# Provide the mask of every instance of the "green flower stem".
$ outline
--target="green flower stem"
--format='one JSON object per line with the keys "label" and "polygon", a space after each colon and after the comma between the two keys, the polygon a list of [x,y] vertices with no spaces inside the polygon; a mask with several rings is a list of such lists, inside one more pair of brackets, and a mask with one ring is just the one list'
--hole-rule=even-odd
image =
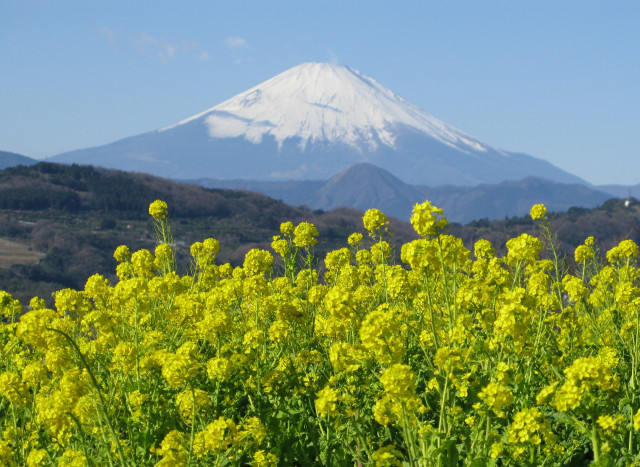
{"label": "green flower stem", "polygon": [[447,424],[445,418],[446,418],[444,413],[445,411],[445,407],[447,399],[449,378],[447,374],[445,381],[444,387],[442,393],[440,408],[439,417],[439,423],[438,428],[441,433],[448,431],[445,429]]}
{"label": "green flower stem", "polygon": [[[10,401],[13,425],[15,432],[18,433],[18,424],[16,415],[15,411],[15,407],[14,403]],[[20,449],[21,453],[21,457],[24,459],[25,458],[24,453],[24,443],[22,443]]]}
{"label": "green flower stem", "polygon": [[485,442],[488,442],[490,431],[490,420],[491,418],[489,412],[487,412],[486,417],[486,421],[485,438]]}
{"label": "green flower stem", "polygon": [[597,464],[600,458],[600,447],[599,438],[596,426],[596,422],[594,421],[592,425],[591,435],[590,437],[594,454],[594,462]]}
{"label": "green flower stem", "polygon": [[163,264],[161,271],[163,275],[176,270],[176,261],[174,247],[174,241],[169,222],[168,222],[167,218],[154,218],[154,225],[156,233],[156,239],[158,244],[163,243],[169,245],[171,248],[171,256],[169,264]]}
{"label": "green flower stem", "polygon": [[354,422],[353,426],[356,433],[356,438],[358,442],[358,451],[360,452],[361,449],[363,449],[368,459],[371,459],[372,456],[369,448],[367,443],[365,443],[361,432],[359,426],[358,420],[354,414]]}
{"label": "green flower stem", "polygon": [[440,348],[439,340],[435,325],[435,316],[433,304],[429,286],[428,281],[429,276],[427,273],[424,280],[427,298],[427,302],[429,310],[430,316],[430,324],[431,330],[434,336],[434,341],[436,349]]}
{"label": "green flower stem", "polygon": [[191,387],[192,399],[191,427],[188,458],[187,461],[187,466],[191,465],[192,458],[193,454],[193,447],[195,432],[195,423],[196,403],[195,392],[193,387]]}
{"label": "green flower stem", "polygon": [[[102,414],[98,413],[98,420],[100,424],[100,430],[102,437],[102,442],[104,446],[105,451],[106,451],[109,464],[112,467],[114,466],[114,464],[111,452],[111,448],[109,444],[107,436],[105,434],[104,429],[103,418]],[[92,401],[95,406],[95,400],[92,396]]]}
{"label": "green flower stem", "polygon": [[518,259],[514,265],[513,278],[511,289],[515,289],[516,285],[520,285],[522,269],[524,261],[525,260],[519,259]]}
{"label": "green flower stem", "polygon": [[[446,272],[446,267],[443,248],[442,244],[442,240],[440,236],[437,237],[439,251],[439,255],[444,292],[443,293],[445,300],[449,324],[449,330],[450,332],[455,324],[455,310],[452,317],[452,312],[449,295],[448,275]],[[452,318],[454,320],[452,323]]]}
{"label": "green flower stem", "polygon": [[386,259],[384,253],[382,232],[380,230],[379,235],[379,241],[378,243],[380,247],[380,253],[381,257],[380,259],[380,263],[382,267],[382,277],[385,303],[389,303],[388,290],[386,274]]}
{"label": "green flower stem", "polygon": [[103,396],[101,387],[90,368],[84,356],[75,342],[69,335],[62,331],[54,328],[44,328],[47,330],[55,332],[63,336],[72,346],[78,355],[83,365],[89,374],[92,382],[98,394],[100,402],[100,407],[110,432],[115,442],[120,458],[120,464],[124,466],[127,465],[126,459],[121,445],[109,418],[106,409],[106,404]]}
{"label": "green flower stem", "polygon": [[[469,452],[472,453],[474,452],[474,448],[476,443],[480,437],[480,435],[481,430],[477,429],[473,431],[475,431],[475,435],[473,439],[472,443],[470,447]],[[481,420],[481,421],[482,422],[477,425],[479,427],[483,425],[488,415],[485,414]]]}
{"label": "green flower stem", "polygon": [[325,456],[326,464],[330,466],[331,466],[331,455],[330,442],[331,422],[330,424],[331,419],[330,414],[327,418],[327,426],[325,444]]}
{"label": "green flower stem", "polygon": [[135,320],[134,337],[134,341],[136,356],[136,386],[139,391],[140,389],[140,366],[139,343],[139,311],[138,306],[135,306]]}
{"label": "green flower stem", "polygon": [[[86,459],[90,459],[90,456],[88,452],[85,433],[80,422],[77,418],[71,411],[67,412],[67,413],[74,422],[75,423],[80,434],[81,435],[83,451],[85,455]],[[109,449],[106,450],[110,451]]]}
{"label": "green flower stem", "polygon": [[546,239],[553,255],[554,272],[555,274],[554,281],[552,285],[552,289],[555,285],[556,294],[558,298],[561,311],[564,311],[564,306],[562,298],[562,283],[560,267],[561,258],[559,258],[558,251],[553,234],[551,233],[549,221],[544,217],[545,221],[540,224]]}

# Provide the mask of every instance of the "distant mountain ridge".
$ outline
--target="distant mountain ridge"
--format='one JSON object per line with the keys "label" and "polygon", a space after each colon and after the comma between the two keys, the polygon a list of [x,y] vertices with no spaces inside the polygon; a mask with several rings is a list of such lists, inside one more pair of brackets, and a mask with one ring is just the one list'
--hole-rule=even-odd
{"label": "distant mountain ridge", "polygon": [[38,161],[29,157],[19,154],[11,152],[5,151],[0,151],[0,170],[10,167],[21,165],[27,166],[32,165],[37,163]]}
{"label": "distant mountain ridge", "polygon": [[367,162],[382,168],[408,183],[433,186],[447,184],[470,186],[535,176],[563,183],[587,183],[581,179],[543,160],[524,154],[506,151],[488,145],[419,109],[371,78],[349,67],[325,63],[302,63],[207,110],[166,128],[122,139],[102,146],[63,153],[51,158],[52,162],[87,164],[130,171],[143,172],[173,179],[215,178],[269,181],[280,180],[325,180],[357,163]]}
{"label": "distant mountain ridge", "polygon": [[571,207],[596,207],[611,198],[610,194],[578,184],[562,184],[534,177],[530,177],[516,181],[506,181],[496,184],[482,184],[472,187],[446,185],[433,187],[407,184],[387,171],[369,163],[361,163],[352,166],[326,181],[303,181],[269,182],[234,180],[199,179],[191,181],[206,187],[240,189],[259,192],[293,205],[307,205],[313,209],[328,210],[343,206],[364,210],[375,207],[390,215],[405,221],[409,219],[412,206],[427,199],[444,209],[449,220],[464,223],[483,218],[492,219],[526,215],[533,204],[543,203],[552,211],[565,211]]}
{"label": "distant mountain ridge", "polygon": [[607,193],[590,188],[580,184],[563,184],[535,177],[528,177],[522,180],[506,181],[494,185],[488,184],[481,184],[474,187],[438,187],[425,189],[425,196],[447,212],[459,213],[452,220],[465,223],[480,219],[487,219],[491,220],[522,216],[527,215],[534,204],[543,203],[550,212],[564,212],[574,207],[583,208],[595,208],[613,197]]}
{"label": "distant mountain ridge", "polygon": [[640,198],[640,184],[632,185],[622,185],[613,184],[609,185],[600,185],[593,187],[599,190],[610,194],[618,198],[626,198],[631,197]]}

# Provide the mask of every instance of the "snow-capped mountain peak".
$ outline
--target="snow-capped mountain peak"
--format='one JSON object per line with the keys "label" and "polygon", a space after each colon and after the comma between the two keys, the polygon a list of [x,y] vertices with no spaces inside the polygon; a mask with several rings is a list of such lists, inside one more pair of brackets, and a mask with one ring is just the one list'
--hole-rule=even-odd
{"label": "snow-capped mountain peak", "polygon": [[576,177],[534,157],[502,150],[483,143],[419,109],[374,80],[351,68],[327,63],[305,63],[294,67],[214,107],[168,128],[132,136],[101,146],[73,151],[55,156],[54,161],[91,164],[149,173],[176,179],[211,178],[257,180],[326,180],[356,163],[369,163],[388,171],[405,182],[418,185],[473,185],[536,176],[564,182],[583,182]]}
{"label": "snow-capped mountain peak", "polygon": [[309,143],[324,142],[345,144],[359,151],[369,151],[377,149],[380,144],[393,148],[396,140],[395,128],[405,126],[418,130],[443,143],[465,152],[486,151],[489,147],[414,106],[374,80],[349,67],[326,63],[302,63],[208,110],[183,121],[173,127],[200,119],[205,122],[210,136],[216,138],[242,137],[253,143],[260,144],[266,135],[272,135],[280,148],[286,139],[297,138],[302,149]]}

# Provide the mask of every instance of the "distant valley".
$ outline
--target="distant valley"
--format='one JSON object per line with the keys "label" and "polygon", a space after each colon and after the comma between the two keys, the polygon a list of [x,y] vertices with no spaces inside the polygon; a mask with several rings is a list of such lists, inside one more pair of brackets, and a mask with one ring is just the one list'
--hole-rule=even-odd
{"label": "distant valley", "polygon": [[440,186],[432,187],[407,184],[390,173],[371,164],[361,163],[353,166],[326,181],[303,181],[269,182],[238,180],[197,179],[190,182],[211,188],[240,189],[259,192],[293,205],[306,205],[313,209],[328,210],[345,206],[364,210],[376,207],[391,216],[408,221],[414,204],[427,200],[444,209],[449,219],[463,224],[480,219],[500,219],[527,214],[533,204],[543,203],[552,211],[565,211],[572,207],[596,207],[612,197],[609,193],[579,184],[564,184],[539,178],[531,177],[515,181],[506,181],[496,184],[481,184],[473,187],[457,186]]}

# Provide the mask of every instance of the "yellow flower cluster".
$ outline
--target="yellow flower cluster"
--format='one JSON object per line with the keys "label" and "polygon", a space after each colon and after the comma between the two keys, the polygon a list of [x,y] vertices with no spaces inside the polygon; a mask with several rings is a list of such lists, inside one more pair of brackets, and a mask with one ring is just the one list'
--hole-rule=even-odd
{"label": "yellow flower cluster", "polygon": [[542,218],[546,215],[547,210],[545,205],[543,204],[536,204],[531,208],[530,213],[530,215],[534,221]]}
{"label": "yellow flower cluster", "polygon": [[168,207],[167,203],[161,200],[156,200],[150,204],[149,209],[149,213],[153,218],[160,219],[165,219],[168,215]]}
{"label": "yellow flower cluster", "polygon": [[335,416],[339,415],[338,409],[338,405],[342,398],[341,394],[336,389],[326,385],[318,394],[317,398],[315,401],[315,405],[318,415],[325,417]]}
{"label": "yellow flower cluster", "polygon": [[626,422],[626,417],[622,414],[617,414],[616,416],[606,415],[602,415],[597,418],[597,423],[603,431],[611,433],[617,431],[620,427],[620,425]]}
{"label": "yellow flower cluster", "polygon": [[532,263],[538,259],[542,246],[542,242],[537,238],[525,233],[523,233],[518,237],[508,240],[506,246],[508,250],[507,261],[510,264],[516,264],[517,262]]}
{"label": "yellow flower cluster", "polygon": [[363,223],[365,228],[369,233],[372,236],[376,235],[380,236],[384,230],[384,233],[388,231],[389,222],[386,216],[380,210],[376,209],[370,209],[365,212],[363,219]]}
{"label": "yellow flower cluster", "polygon": [[382,447],[378,449],[373,453],[372,458],[376,466],[385,467],[400,467],[404,464],[401,462],[404,456],[402,454],[394,445],[388,445]]}
{"label": "yellow flower cluster", "polygon": [[[620,383],[619,377],[615,372],[618,360],[615,356],[615,352],[605,346],[598,357],[580,357],[564,370],[566,380],[555,393],[551,404],[559,411],[574,410],[581,406],[584,393],[597,389],[602,392],[614,393],[619,389]],[[547,388],[537,396],[539,401],[548,399],[558,382]]]}
{"label": "yellow flower cluster", "polygon": [[410,221],[415,230],[420,236],[425,237],[431,235],[435,235],[442,231],[448,224],[448,222],[444,216],[443,210],[432,205],[428,200],[423,203],[417,204],[413,207],[412,214]]}
{"label": "yellow flower cluster", "polygon": [[319,234],[317,228],[312,224],[307,222],[303,222],[296,226],[293,232],[294,237],[293,241],[296,247],[303,248],[309,248],[314,246],[317,242],[316,238]]}
{"label": "yellow flower cluster", "polygon": [[374,354],[376,358],[381,364],[386,365],[400,361],[406,350],[403,344],[403,340],[400,332],[399,323],[400,317],[396,311],[387,309],[383,304],[380,308],[369,313],[360,328],[360,336],[363,346]]}
{"label": "yellow flower cluster", "polygon": [[513,403],[514,399],[513,393],[510,389],[495,382],[491,382],[478,393],[478,398],[484,402],[473,405],[475,409],[480,411],[484,410],[485,406],[489,408],[499,417],[504,418],[506,415],[504,409]]}
{"label": "yellow flower cluster", "polygon": [[539,409],[535,407],[524,409],[515,414],[513,421],[509,429],[509,442],[515,444],[526,444],[537,445],[541,444],[542,438],[551,443],[555,441],[556,437],[551,431],[550,424]]}
{"label": "yellow flower cluster", "polygon": [[623,262],[635,259],[638,257],[639,251],[639,247],[634,241],[629,239],[630,240],[623,240],[616,246],[607,252],[606,256],[608,261],[611,263]]}
{"label": "yellow flower cluster", "polygon": [[21,305],[19,301],[14,299],[9,293],[0,290],[0,315],[7,319],[12,321],[20,314],[21,310]]}
{"label": "yellow flower cluster", "polygon": [[[587,243],[589,239],[588,238],[586,243],[577,247],[574,252],[574,258],[576,263],[584,263],[588,260],[594,258],[595,256],[592,246]],[[589,237],[592,239],[594,237]]]}

